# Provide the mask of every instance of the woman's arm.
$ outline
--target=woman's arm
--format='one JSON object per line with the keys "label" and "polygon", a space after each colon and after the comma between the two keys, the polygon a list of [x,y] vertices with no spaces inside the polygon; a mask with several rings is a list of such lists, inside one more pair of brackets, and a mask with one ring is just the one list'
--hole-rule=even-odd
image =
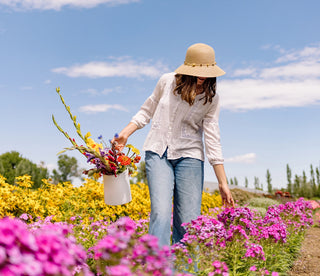
{"label": "woman's arm", "polygon": [[222,198],[222,201],[223,205],[233,207],[235,207],[233,198],[228,186],[227,181],[227,180],[223,164],[217,164],[213,166],[215,174],[217,178],[219,185],[220,194]]}

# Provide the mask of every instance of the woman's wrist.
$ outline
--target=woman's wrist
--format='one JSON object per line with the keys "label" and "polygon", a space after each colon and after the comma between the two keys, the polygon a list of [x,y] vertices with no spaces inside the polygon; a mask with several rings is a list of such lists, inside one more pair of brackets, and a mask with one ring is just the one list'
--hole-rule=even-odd
{"label": "woman's wrist", "polygon": [[227,181],[221,181],[223,182],[219,182],[219,186],[228,186],[228,185]]}
{"label": "woman's wrist", "polygon": [[128,139],[132,133],[136,131],[137,129],[137,125],[131,122],[120,132],[120,136],[126,139]]}

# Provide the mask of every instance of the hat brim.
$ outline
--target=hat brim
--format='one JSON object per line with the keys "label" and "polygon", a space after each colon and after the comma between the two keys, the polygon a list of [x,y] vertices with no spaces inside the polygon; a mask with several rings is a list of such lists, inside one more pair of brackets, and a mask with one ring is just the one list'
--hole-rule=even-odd
{"label": "hat brim", "polygon": [[183,64],[175,70],[176,73],[181,74],[200,77],[205,77],[209,78],[221,76],[225,74],[225,71],[224,71],[219,67],[216,65],[212,66],[208,66],[204,65],[202,66],[196,65],[198,66],[192,66]]}

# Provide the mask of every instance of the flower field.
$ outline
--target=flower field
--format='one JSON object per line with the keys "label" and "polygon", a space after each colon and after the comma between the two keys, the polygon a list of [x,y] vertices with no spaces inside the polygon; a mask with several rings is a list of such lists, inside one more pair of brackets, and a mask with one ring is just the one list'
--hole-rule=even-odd
{"label": "flower field", "polygon": [[170,247],[159,247],[156,238],[147,234],[150,205],[147,185],[140,183],[131,185],[133,200],[128,204],[121,206],[105,206],[103,199],[103,186],[100,182],[89,179],[80,187],[75,187],[66,182],[55,185],[48,180],[43,180],[43,185],[37,190],[30,189],[32,179],[27,175],[16,178],[16,186],[9,185],[4,177],[0,176],[0,275],[14,276],[19,275],[104,275],[112,276],[151,275],[173,275],[177,276],[198,275],[286,275],[298,252],[306,229],[313,224],[311,203],[302,199],[284,204],[266,206],[266,212],[260,212],[241,206],[231,209],[221,208],[221,197],[217,194],[203,193],[202,215],[195,220],[185,225],[186,233],[182,243]]}

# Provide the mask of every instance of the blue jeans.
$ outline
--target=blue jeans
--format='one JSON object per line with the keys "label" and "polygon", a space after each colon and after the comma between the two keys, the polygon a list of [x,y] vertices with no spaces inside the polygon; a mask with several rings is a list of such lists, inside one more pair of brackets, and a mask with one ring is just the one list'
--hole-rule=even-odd
{"label": "blue jeans", "polygon": [[149,229],[149,233],[159,238],[159,245],[170,245],[171,228],[172,206],[173,208],[172,243],[178,243],[183,237],[185,231],[181,224],[195,219],[200,215],[202,194],[203,188],[204,162],[198,159],[190,158],[181,158],[173,160],[168,160],[166,153],[161,157],[157,154],[148,150],[145,156],[146,170],[151,202],[151,209]]}

